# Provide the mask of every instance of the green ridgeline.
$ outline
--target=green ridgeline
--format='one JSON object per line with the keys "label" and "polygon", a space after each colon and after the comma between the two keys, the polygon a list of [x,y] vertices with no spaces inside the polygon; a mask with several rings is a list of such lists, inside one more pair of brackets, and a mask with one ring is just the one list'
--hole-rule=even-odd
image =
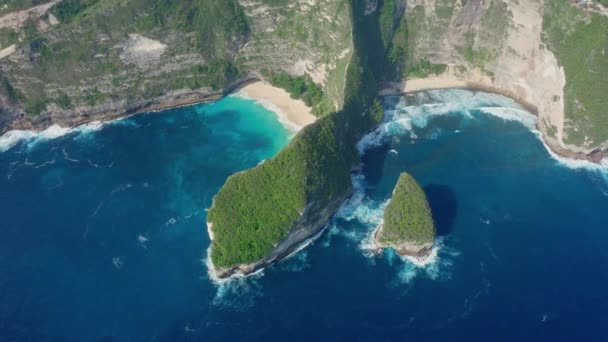
{"label": "green ridgeline", "polygon": [[352,0],[351,13],[355,50],[351,58],[346,76],[344,106],[341,110],[320,119],[302,130],[285,149],[276,156],[255,168],[231,176],[214,199],[214,204],[208,213],[208,220],[213,223],[214,239],[212,245],[211,259],[216,267],[225,268],[240,264],[257,262],[264,258],[280,241],[286,237],[297,222],[305,208],[310,205],[307,211],[312,218],[333,203],[340,202],[351,193],[350,170],[360,162],[355,147],[357,141],[365,134],[377,126],[383,119],[382,107],[377,99],[377,79],[381,77],[385,56],[379,29],[378,16],[363,16],[364,0]]}
{"label": "green ridgeline", "polygon": [[391,200],[384,213],[384,223],[381,233],[377,238],[380,243],[384,245],[398,245],[407,242],[414,243],[418,245],[432,244],[435,239],[436,232],[430,208],[424,191],[413,177],[407,173],[402,173],[399,178]]}

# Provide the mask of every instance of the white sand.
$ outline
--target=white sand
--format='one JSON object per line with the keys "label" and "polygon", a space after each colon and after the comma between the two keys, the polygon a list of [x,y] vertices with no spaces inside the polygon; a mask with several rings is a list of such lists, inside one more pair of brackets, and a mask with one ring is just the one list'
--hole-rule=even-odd
{"label": "white sand", "polygon": [[451,77],[448,74],[447,77],[437,76],[439,77],[433,77],[422,79],[408,79],[405,85],[404,92],[413,92],[427,90],[437,89],[460,88],[464,88],[468,87],[468,83],[464,81]]}
{"label": "white sand", "polygon": [[302,128],[314,122],[317,118],[311,113],[311,109],[301,100],[292,99],[289,93],[282,89],[275,87],[263,82],[256,82],[247,85],[239,89],[238,94],[256,100],[277,114],[280,121],[293,130],[298,131]]}

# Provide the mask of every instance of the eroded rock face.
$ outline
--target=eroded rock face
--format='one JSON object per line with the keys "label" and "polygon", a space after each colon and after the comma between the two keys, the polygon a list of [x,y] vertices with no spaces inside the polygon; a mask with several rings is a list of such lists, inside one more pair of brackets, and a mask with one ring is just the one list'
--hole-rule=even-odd
{"label": "eroded rock face", "polygon": [[[408,1],[408,19],[429,30],[421,30],[411,42],[414,59],[428,59],[433,63],[449,65],[448,72],[440,77],[458,79],[491,90],[498,91],[538,108],[539,125],[547,140],[554,145],[563,146],[564,118],[564,87],[566,83],[565,73],[554,54],[546,49],[542,41],[543,6],[542,1],[500,1],[470,0],[463,6],[461,1],[421,0]],[[445,6],[444,13],[432,9]]]}
{"label": "eroded rock face", "polygon": [[[127,112],[166,100],[179,103],[179,94],[190,93],[193,101],[204,100],[208,94],[217,94],[230,89],[219,89],[199,80],[205,75],[207,66],[214,63],[214,67],[227,60],[238,66],[240,73],[229,80],[237,82],[262,76],[263,71],[289,73],[295,75],[309,75],[313,81],[323,86],[326,94],[337,109],[342,105],[345,71],[352,52],[352,40],[349,9],[339,0],[281,1],[281,5],[269,5],[263,0],[240,0],[240,4],[249,27],[246,33],[231,37],[216,30],[209,30],[221,44],[209,44],[214,48],[221,46],[222,51],[213,55],[197,46],[202,39],[198,32],[189,32],[178,25],[169,29],[154,27],[136,28],[132,19],[115,19],[123,17],[120,6],[97,6],[80,22],[59,23],[52,14],[55,1],[35,8],[2,15],[12,20],[0,20],[0,26],[15,22],[20,25],[19,35],[24,37],[18,18],[33,18],[45,26],[39,44],[32,45],[23,40],[9,50],[0,49],[0,77],[7,79],[14,88],[22,92],[26,99],[20,103],[4,102],[1,109],[5,112],[25,114],[34,102],[43,109],[38,115],[10,116],[1,121],[0,132],[29,124],[34,128],[44,128],[43,122],[65,123],[98,120],[109,114],[104,111]],[[53,105],[53,101],[65,95],[70,99],[70,106],[61,107]],[[66,64],[55,60],[54,52],[70,61]],[[113,20],[112,28],[103,26],[108,17]],[[143,9],[137,18],[142,19],[149,9]],[[82,54],[74,56],[67,52],[83,50]],[[166,20],[175,19],[169,15]],[[195,99],[197,93],[203,95]]]}
{"label": "eroded rock face", "polygon": [[[300,248],[305,246],[311,241],[317,238],[323,231],[326,224],[338,209],[342,203],[348,196],[346,196],[330,203],[322,207],[313,202],[304,211],[299,221],[292,229],[288,236],[276,245],[275,247],[268,255],[258,262],[249,264],[241,264],[228,268],[211,268],[212,276],[218,279],[226,279],[232,276],[238,275],[245,276],[252,274],[264,268],[289,256]],[[212,223],[208,223],[209,235],[213,240]]]}
{"label": "eroded rock face", "polygon": [[[602,113],[576,113],[566,102],[569,94],[565,93],[567,82],[566,72],[554,47],[547,44],[547,32],[543,31],[548,7],[554,3],[540,0],[525,1],[484,0],[413,0],[407,2],[406,13],[409,31],[408,58],[413,62],[426,59],[435,64],[444,64],[448,66],[446,73],[435,77],[441,80],[456,80],[473,87],[501,93],[536,108],[539,117],[538,126],[546,141],[555,151],[575,156],[579,153],[588,154],[605,146],[607,133],[602,136],[595,133],[595,138],[586,137],[594,127],[588,123],[598,119]],[[576,22],[590,22],[593,10],[570,6],[576,13]],[[570,93],[570,103],[576,103],[579,109],[586,108],[585,101],[595,101],[591,99],[581,99]],[[575,144],[572,138],[574,134],[585,137]],[[557,9],[555,15],[560,18],[565,15]],[[576,25],[565,21],[560,26]],[[591,56],[602,52],[587,51]],[[608,84],[597,84],[605,88]],[[583,68],[579,72],[589,72]],[[606,33],[596,32],[601,35]]]}

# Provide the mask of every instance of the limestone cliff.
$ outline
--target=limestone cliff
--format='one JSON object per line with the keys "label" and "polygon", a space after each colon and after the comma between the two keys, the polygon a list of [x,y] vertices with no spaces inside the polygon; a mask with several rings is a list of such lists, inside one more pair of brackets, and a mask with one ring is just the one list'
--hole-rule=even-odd
{"label": "limestone cliff", "polygon": [[294,75],[307,75],[325,91],[324,107],[327,111],[336,110],[342,105],[346,66],[352,52],[352,39],[348,9],[340,0],[312,0],[304,2],[296,0],[201,0],[178,2],[130,0],[87,0],[51,1],[38,7],[26,8],[18,0],[10,0],[0,15],[0,132],[16,128],[42,129],[54,123],[69,126],[92,120],[101,120],[139,111],[217,98],[247,80],[263,78],[272,73],[285,72]]}
{"label": "limestone cliff", "polygon": [[[433,79],[438,86],[449,84],[473,87],[505,94],[537,109],[539,120],[539,126],[548,144],[559,152],[573,151],[588,154],[606,148],[608,144],[608,98],[604,95],[608,86],[608,59],[605,54],[608,43],[608,16],[600,11],[604,8],[597,4],[590,8],[584,8],[566,0],[547,1],[537,0],[509,1],[499,0],[409,0],[405,9],[407,26],[407,59],[410,66],[425,61],[446,67],[436,69],[444,71],[421,76]],[[404,76],[414,80],[420,77],[419,73]]]}

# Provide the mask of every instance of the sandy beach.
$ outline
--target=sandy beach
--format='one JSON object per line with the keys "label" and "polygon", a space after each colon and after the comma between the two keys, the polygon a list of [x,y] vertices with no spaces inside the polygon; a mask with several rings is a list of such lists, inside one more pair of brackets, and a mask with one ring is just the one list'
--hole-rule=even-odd
{"label": "sandy beach", "polygon": [[306,105],[302,100],[298,100],[291,98],[289,93],[284,90],[260,81],[260,82],[249,83],[238,90],[237,94],[256,100],[277,114],[281,122],[297,131],[306,126],[312,123],[317,119],[311,112],[311,108]]}
{"label": "sandy beach", "polygon": [[403,90],[406,93],[413,92],[436,89],[463,88],[469,87],[469,83],[448,76],[446,77],[438,76],[436,77],[432,77],[421,79],[416,78],[412,79],[408,79]]}

